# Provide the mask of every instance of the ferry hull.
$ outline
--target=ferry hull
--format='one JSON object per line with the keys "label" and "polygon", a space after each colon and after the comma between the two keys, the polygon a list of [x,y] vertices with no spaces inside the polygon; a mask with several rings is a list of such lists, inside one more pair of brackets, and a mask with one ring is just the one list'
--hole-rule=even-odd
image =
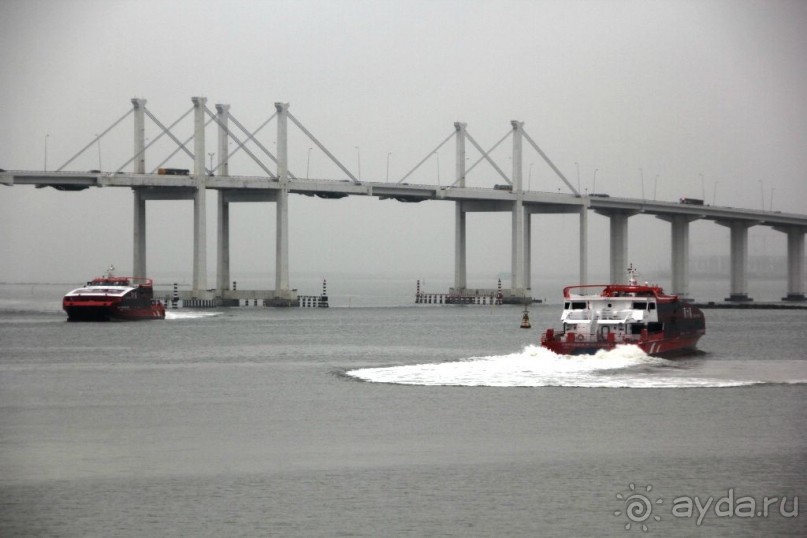
{"label": "ferry hull", "polygon": [[160,302],[153,299],[153,287],[151,279],[131,277],[117,277],[112,275],[111,270],[107,276],[95,278],[85,286],[74,290],[66,294],[63,299],[63,309],[67,313],[69,321],[145,320],[165,319],[165,308]]}
{"label": "ferry hull", "polygon": [[592,355],[601,350],[611,350],[620,345],[635,345],[647,354],[653,356],[665,358],[672,358],[696,353],[697,344],[702,334],[647,340],[612,342],[564,341],[560,335],[543,335],[541,342],[542,346],[560,355]]}
{"label": "ferry hull", "polygon": [[64,308],[68,316],[68,321],[99,321],[122,320],[129,321],[165,319],[165,308],[160,304],[155,304],[142,308],[132,308],[103,305],[87,305],[75,306],[65,305]]}
{"label": "ferry hull", "polygon": [[587,285],[568,286],[563,290],[564,306],[561,316],[562,328],[558,333],[551,327],[541,336],[541,345],[560,355],[593,354],[601,350],[611,350],[620,345],[635,345],[649,355],[663,357],[692,354],[696,349],[699,339],[704,336],[706,327],[704,315],[696,306],[680,301],[678,296],[665,294],[660,286],[647,284],[641,285],[636,282],[636,271],[632,265],[627,269],[630,276],[628,284]]}

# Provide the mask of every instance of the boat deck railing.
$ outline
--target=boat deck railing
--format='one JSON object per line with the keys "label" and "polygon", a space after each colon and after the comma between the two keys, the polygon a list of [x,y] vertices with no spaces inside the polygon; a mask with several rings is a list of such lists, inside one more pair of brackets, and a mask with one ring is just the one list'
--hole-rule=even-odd
{"label": "boat deck railing", "polygon": [[[566,321],[591,322],[594,317],[598,322],[605,321],[615,321],[624,323],[634,317],[634,311],[630,309],[617,310],[619,311],[613,310],[599,311],[599,312],[589,310],[577,311],[572,311],[565,317]],[[596,312],[596,318],[594,315]]]}

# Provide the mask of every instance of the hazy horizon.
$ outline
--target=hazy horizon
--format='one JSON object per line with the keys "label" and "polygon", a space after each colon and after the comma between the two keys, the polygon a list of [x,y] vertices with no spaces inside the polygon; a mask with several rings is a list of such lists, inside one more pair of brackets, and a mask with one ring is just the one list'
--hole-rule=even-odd
{"label": "hazy horizon", "polygon": [[[807,73],[802,66],[807,46],[807,4],[795,1],[649,1],[235,2],[79,1],[59,3],[11,0],[0,5],[0,57],[5,67],[0,77],[6,110],[0,138],[0,169],[41,169],[55,169],[131,108],[131,97],[147,98],[147,107],[167,126],[191,107],[191,96],[207,96],[207,105],[230,103],[232,114],[251,131],[274,113],[274,101],[290,102],[290,110],[341,162],[364,181],[387,181],[397,181],[453,131],[453,121],[468,122],[468,132],[487,149],[509,130],[511,120],[525,121],[524,128],[575,186],[612,195],[673,201],[685,195],[718,205],[807,214]],[[436,201],[408,204],[361,197],[327,200],[290,196],[290,285],[300,274],[389,274],[453,276],[454,204]],[[126,188],[92,189],[79,192],[0,186],[0,281],[80,281],[103,271],[110,263],[126,274],[132,263],[132,193]],[[147,203],[148,273],[192,272],[192,203],[167,201]],[[274,274],[274,204],[231,205],[231,271],[234,280],[242,273]],[[577,277],[578,215],[535,215],[532,220],[532,280],[565,272]],[[475,276],[510,271],[510,213],[468,215],[468,273]],[[669,266],[670,224],[641,214],[629,220],[629,259],[641,269]],[[132,156],[132,122],[128,119],[70,165],[69,169],[114,171]],[[289,168],[298,176],[339,180],[347,177],[326,156],[290,125]],[[694,221],[690,228],[690,256],[729,254],[729,229],[707,221]],[[592,279],[608,274],[608,220],[592,212],[589,221],[589,271]],[[451,140],[406,182],[436,185],[454,182],[454,147]],[[564,184],[525,143],[524,182],[531,190],[567,192]],[[749,229],[749,255],[786,255],[786,235],[758,225]],[[207,228],[208,273],[215,273],[215,193],[209,190]],[[491,187],[502,180],[484,163],[468,175],[468,186]],[[264,174],[243,152],[231,160],[232,175]],[[147,154],[149,171],[174,149],[167,142]],[[512,149],[507,141],[492,155],[509,175]],[[274,121],[260,133],[261,142],[271,149],[276,133]],[[182,139],[193,133],[191,117],[172,130]],[[207,153],[216,152],[215,125],[206,128]],[[192,168],[189,157],[179,154],[165,165]],[[160,133],[147,118],[147,138]],[[479,155],[469,145],[468,156],[474,162]]]}

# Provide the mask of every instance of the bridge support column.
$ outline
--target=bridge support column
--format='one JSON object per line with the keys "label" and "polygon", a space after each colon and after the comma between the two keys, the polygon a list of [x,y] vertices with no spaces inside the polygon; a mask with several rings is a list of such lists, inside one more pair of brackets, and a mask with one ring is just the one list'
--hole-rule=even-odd
{"label": "bridge support column", "polygon": [[610,269],[610,279],[612,283],[617,283],[625,280],[624,276],[627,268],[628,248],[628,215],[624,214],[615,214],[610,216],[610,240],[611,244]]}
{"label": "bridge support column", "polygon": [[467,268],[466,246],[467,242],[466,231],[466,214],[463,208],[462,202],[455,202],[455,263],[454,290],[464,290],[467,286]]}
{"label": "bridge support column", "polygon": [[278,180],[281,188],[277,191],[276,214],[276,283],[275,288],[276,296],[282,301],[290,298],[289,288],[288,237],[288,171],[287,148],[287,125],[289,104],[276,102],[275,106],[277,110],[277,152]]}
{"label": "bridge support column", "polygon": [[[461,201],[456,201],[455,206],[455,266],[454,287],[461,295],[467,286],[467,269],[466,246],[467,242],[466,231],[466,215]],[[466,123],[454,122],[456,133],[456,183],[459,188],[465,188],[466,165],[465,160],[466,157],[465,144]]]}
{"label": "bridge support column", "polygon": [[[132,276],[143,278],[147,277],[146,264],[146,203],[139,189],[133,189],[133,259]],[[134,151],[133,174],[145,174],[145,133],[144,112],[146,99],[133,98],[131,101],[134,108]]]}
{"label": "bridge support column", "polygon": [[[217,291],[220,298],[224,291],[230,289],[230,261],[229,238],[229,204],[224,190],[219,190],[218,195],[217,228],[217,239],[218,243],[217,256]],[[228,161],[228,122],[230,105],[216,104],[219,125],[218,136],[218,164],[217,171],[218,175],[224,177],[229,176]]]}
{"label": "bridge support column", "polygon": [[620,283],[625,281],[628,261],[628,218],[636,213],[636,211],[624,210],[597,210],[598,213],[608,217],[610,221],[610,283]]}
{"label": "bridge support column", "polygon": [[803,301],[807,300],[804,290],[804,243],[805,229],[797,227],[775,227],[776,230],[783,232],[787,234],[788,257],[788,282],[787,295],[781,299],[787,301]]}
{"label": "bridge support column", "polygon": [[726,226],[730,228],[730,296],[724,300],[734,302],[748,302],[754,300],[748,297],[747,288],[747,275],[746,271],[748,263],[748,228],[753,224],[743,221],[734,220],[730,221],[717,221],[717,223]]}
{"label": "bridge support column", "polygon": [[588,243],[588,206],[580,206],[579,229],[579,284],[588,284],[588,251],[587,247]]}
{"label": "bridge support column", "polygon": [[133,271],[132,276],[140,278],[146,278],[146,202],[141,193],[141,189],[133,189]]}
{"label": "bridge support column", "polygon": [[512,212],[512,257],[511,262],[512,282],[512,292],[517,295],[523,292],[524,286],[524,217],[524,210],[523,203],[520,197],[517,197]]}
{"label": "bridge support column", "polygon": [[518,297],[526,297],[525,260],[525,209],[523,203],[522,178],[522,146],[523,122],[511,121],[513,129],[513,179],[512,192],[515,197],[512,212],[512,294]]}
{"label": "bridge support column", "polygon": [[230,289],[230,260],[229,237],[229,203],[226,199],[226,195],[224,191],[220,190],[218,194],[217,221],[217,241],[218,245],[217,260],[217,293],[221,297],[223,292]]}
{"label": "bridge support column", "polygon": [[526,291],[525,298],[529,296],[531,300],[531,215],[530,211],[525,210],[524,221],[524,286]]}
{"label": "bridge support column", "polygon": [[660,219],[671,223],[671,253],[672,293],[677,295],[683,299],[689,298],[689,223],[697,218],[686,215],[674,215],[672,216],[659,216]]}
{"label": "bridge support column", "polygon": [[206,97],[193,97],[192,101],[194,106],[194,174],[196,185],[194,200],[194,230],[193,273],[193,286],[192,293],[195,298],[206,298],[207,282],[206,249],[206,178],[207,172],[205,168],[205,111]]}

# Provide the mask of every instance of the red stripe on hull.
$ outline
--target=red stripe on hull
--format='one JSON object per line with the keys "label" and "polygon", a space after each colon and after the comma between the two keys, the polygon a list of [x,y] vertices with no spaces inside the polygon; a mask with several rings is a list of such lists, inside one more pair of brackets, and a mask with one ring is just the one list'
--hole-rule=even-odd
{"label": "red stripe on hull", "polygon": [[695,351],[698,341],[703,333],[692,335],[634,341],[611,342],[601,341],[566,341],[561,339],[561,334],[548,341],[545,336],[541,342],[541,346],[561,355],[593,354],[600,350],[611,350],[620,345],[636,345],[649,355],[660,357],[666,357],[690,353]]}

